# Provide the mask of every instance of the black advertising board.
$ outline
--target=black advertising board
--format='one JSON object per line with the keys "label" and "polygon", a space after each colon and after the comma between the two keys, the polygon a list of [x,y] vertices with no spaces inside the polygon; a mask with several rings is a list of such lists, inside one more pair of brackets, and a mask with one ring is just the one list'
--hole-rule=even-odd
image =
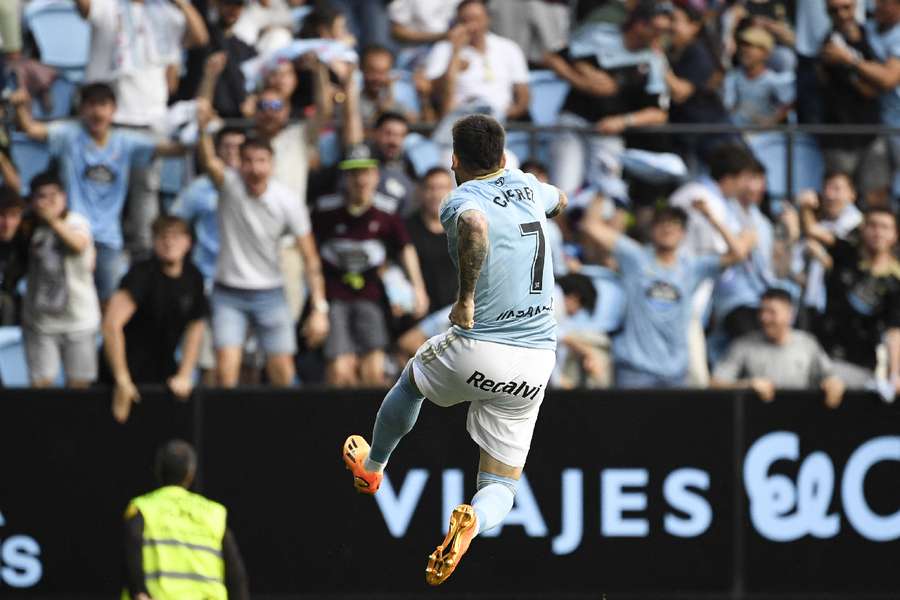
{"label": "black advertising board", "polygon": [[838,411],[827,411],[814,395],[790,394],[768,405],[736,393],[640,391],[548,394],[514,510],[498,535],[477,538],[461,567],[443,587],[433,590],[424,585],[425,558],[442,537],[449,509],[473,496],[478,452],[465,430],[465,407],[444,409],[425,403],[416,429],[403,440],[388,469],[388,479],[375,498],[356,495],[340,460],[340,444],[350,432],[369,436],[381,392],[275,391],[261,388],[227,392],[199,390],[191,403],[177,403],[161,390],[146,390],[128,425],[116,425],[109,415],[109,392],[0,391],[0,597],[113,598],[121,585],[121,515],[129,498],[152,489],[152,455],[161,441],[179,436],[194,442],[201,454],[200,491],[226,505],[257,598],[334,595],[477,595],[615,598],[900,597],[896,561],[900,531],[900,411],[866,396],[851,396]]}

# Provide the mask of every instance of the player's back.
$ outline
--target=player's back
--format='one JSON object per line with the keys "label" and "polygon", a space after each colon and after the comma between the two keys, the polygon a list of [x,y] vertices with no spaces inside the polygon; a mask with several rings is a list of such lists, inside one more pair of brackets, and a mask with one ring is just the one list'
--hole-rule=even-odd
{"label": "player's back", "polygon": [[458,334],[472,338],[526,347],[555,349],[556,343],[556,325],[553,312],[554,283],[550,245],[546,233],[546,213],[554,208],[560,199],[556,187],[538,182],[535,177],[516,169],[503,169],[487,176],[466,182],[449,195],[441,207],[441,220],[447,233],[450,256],[458,269],[456,218],[467,210],[477,210],[485,214],[488,222],[489,249],[476,286],[474,327],[469,330],[454,327]]}

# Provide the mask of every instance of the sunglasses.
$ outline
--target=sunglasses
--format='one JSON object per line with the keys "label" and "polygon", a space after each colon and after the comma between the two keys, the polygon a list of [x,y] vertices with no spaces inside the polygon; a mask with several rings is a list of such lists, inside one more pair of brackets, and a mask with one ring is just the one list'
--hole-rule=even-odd
{"label": "sunglasses", "polygon": [[257,104],[257,109],[261,111],[279,111],[283,109],[285,105],[283,101],[275,99],[276,100],[260,100]]}

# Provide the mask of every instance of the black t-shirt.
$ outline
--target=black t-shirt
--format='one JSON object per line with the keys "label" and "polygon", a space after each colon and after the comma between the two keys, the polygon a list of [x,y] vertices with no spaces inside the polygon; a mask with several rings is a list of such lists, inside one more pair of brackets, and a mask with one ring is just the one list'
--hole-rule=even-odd
{"label": "black t-shirt", "polygon": [[696,40],[679,55],[672,58],[671,67],[674,74],[679,78],[689,81],[695,90],[692,96],[682,103],[671,102],[669,114],[670,123],[720,123],[728,122],[728,115],[717,93],[710,84],[719,69],[713,55],[702,41]]}
{"label": "black t-shirt", "polygon": [[[830,64],[819,60],[819,72],[822,83],[822,93],[824,109],[824,122],[839,124],[871,124],[879,122],[880,108],[878,96],[870,97],[865,96],[853,84],[859,77],[854,68],[843,65]],[[866,146],[873,140],[875,136],[865,135],[848,135],[832,136],[827,135],[819,137],[819,142],[826,147],[852,148]],[[877,60],[863,32],[857,42],[849,42],[838,32],[833,30],[822,44],[835,35],[840,36],[842,40],[865,60]]]}
{"label": "black t-shirt", "polygon": [[428,229],[418,214],[414,214],[406,220],[407,231],[418,254],[427,293],[430,300],[430,311],[435,311],[451,303],[456,299],[458,284],[456,272],[448,252],[447,238],[445,233],[435,234]]}
{"label": "black t-shirt", "polygon": [[172,279],[162,272],[160,263],[154,257],[134,265],[121,281],[119,288],[128,292],[138,307],[124,329],[128,367],[134,383],[162,383],[176,372],[175,351],[188,325],[192,322],[206,317],[209,313],[209,306],[205,295],[202,275],[192,263],[186,261],[181,276]]}
{"label": "black t-shirt", "polygon": [[876,361],[875,350],[885,330],[892,327],[900,327],[900,262],[895,261],[890,274],[875,276],[869,271],[856,244],[850,241],[838,239],[829,251],[833,261],[833,266],[826,276],[827,306],[822,325],[821,342],[831,356],[868,368],[874,368]]}
{"label": "black t-shirt", "polygon": [[214,51],[222,50],[227,54],[228,60],[214,90],[213,105],[218,114],[225,118],[235,118],[242,117],[241,106],[246,97],[245,78],[240,66],[244,61],[254,58],[257,54],[256,50],[242,41],[236,35],[227,36],[218,24],[210,28],[211,48]]}

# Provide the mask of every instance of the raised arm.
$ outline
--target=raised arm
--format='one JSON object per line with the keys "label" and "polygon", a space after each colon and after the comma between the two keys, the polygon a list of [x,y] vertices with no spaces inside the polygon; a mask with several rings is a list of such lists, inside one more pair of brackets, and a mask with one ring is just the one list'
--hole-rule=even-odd
{"label": "raised arm", "polygon": [[189,0],[171,0],[181,11],[185,17],[186,28],[184,42],[184,47],[189,49],[192,48],[206,46],[209,42],[209,33],[203,19],[199,13]]}
{"label": "raised arm", "polygon": [[14,107],[18,126],[27,136],[33,140],[42,142],[47,140],[48,136],[48,129],[46,125],[33,119],[30,108],[31,97],[23,87],[13,92],[10,98],[10,103]]}
{"label": "raised arm", "polygon": [[797,196],[797,202],[800,208],[802,228],[807,237],[825,246],[830,246],[834,245],[836,238],[834,234],[818,223],[815,212],[819,207],[819,201],[816,192],[812,190],[804,190]]}
{"label": "raised arm", "polygon": [[2,151],[0,151],[0,178],[2,178],[4,184],[18,192],[22,188],[21,179],[15,166],[6,154]]}
{"label": "raised arm", "polygon": [[360,108],[360,87],[355,76],[355,71],[351,71],[346,79],[345,88],[346,99],[344,107],[344,124],[342,140],[345,148],[351,147],[364,141],[364,132],[363,121]]}
{"label": "raised arm", "polygon": [[725,242],[727,247],[727,252],[721,256],[721,266],[729,266],[744,261],[747,257],[755,244],[755,235],[750,242],[736,236],[713,214],[705,200],[700,199],[693,201],[692,205],[710,224],[722,237]]}
{"label": "raised arm", "polygon": [[530,95],[529,88],[527,83],[513,83],[513,102],[507,111],[507,119],[511,121],[520,119],[528,113]]}
{"label": "raised arm", "polygon": [[115,382],[112,409],[114,418],[121,423],[126,421],[130,413],[132,403],[140,401],[140,396],[131,378],[127,363],[125,344],[124,328],[138,308],[128,291],[118,290],[113,294],[108,303],[102,325],[102,331],[105,355]]}
{"label": "raised arm", "polygon": [[224,51],[218,51],[209,55],[204,64],[203,74],[196,94],[198,98],[203,98],[212,103],[214,99],[215,88],[223,71],[226,66],[228,58]]}
{"label": "raised arm", "polygon": [[429,307],[429,300],[421,270],[420,262],[415,247],[411,244],[407,244],[402,248],[401,255],[401,263],[415,291],[415,302],[414,317],[419,318],[425,315]]}
{"label": "raised arm", "polygon": [[482,212],[470,209],[459,215],[457,219],[457,235],[459,275],[458,298],[451,309],[450,318],[451,322],[465,329],[471,329],[474,325],[474,299],[476,286],[488,249],[488,221]]}
{"label": "raised arm", "polygon": [[602,204],[598,202],[593,202],[586,211],[581,221],[580,228],[582,233],[595,243],[599,245],[606,251],[611,252],[620,238],[623,234],[618,230],[609,225],[604,219],[601,213],[602,209]]}
{"label": "raised arm", "polygon": [[198,154],[200,165],[210,178],[216,187],[220,188],[224,182],[226,165],[215,153],[213,141],[207,130],[209,124],[212,118],[212,108],[209,102],[203,98],[198,98],[196,107],[199,132],[198,145]]}

